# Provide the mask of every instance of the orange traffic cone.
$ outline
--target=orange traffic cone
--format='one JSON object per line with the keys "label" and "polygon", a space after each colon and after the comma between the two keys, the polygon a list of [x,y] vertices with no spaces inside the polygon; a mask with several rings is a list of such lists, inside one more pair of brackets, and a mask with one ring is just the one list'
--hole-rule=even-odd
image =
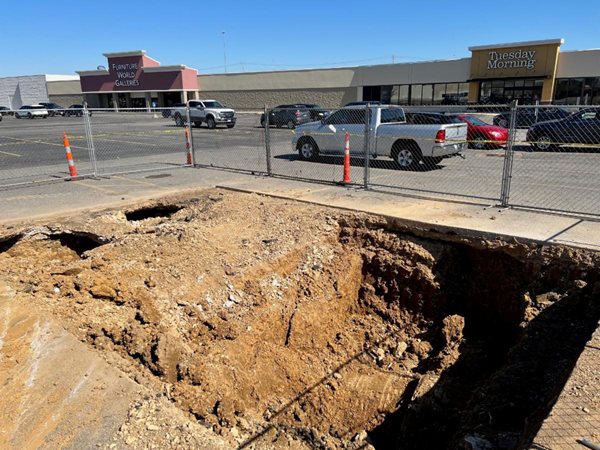
{"label": "orange traffic cone", "polygon": [[193,160],[191,150],[190,137],[189,132],[189,128],[185,126],[185,130],[186,150],[186,156],[187,154],[186,163],[189,165],[193,165]]}
{"label": "orange traffic cone", "polygon": [[349,138],[349,134],[350,133],[346,132],[345,137],[344,157],[343,180],[343,184],[351,183],[350,174],[350,151]]}
{"label": "orange traffic cone", "polygon": [[63,137],[63,143],[65,148],[67,161],[68,161],[69,171],[70,177],[74,178],[78,176],[76,167],[74,163],[73,156],[71,152],[69,140],[66,134],[66,132],[64,132]]}

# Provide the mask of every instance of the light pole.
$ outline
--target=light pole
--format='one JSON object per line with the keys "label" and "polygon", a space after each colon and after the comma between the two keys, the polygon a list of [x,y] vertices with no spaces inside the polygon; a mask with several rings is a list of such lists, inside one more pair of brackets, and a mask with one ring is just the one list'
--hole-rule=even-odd
{"label": "light pole", "polygon": [[227,68],[226,49],[226,44],[225,31],[222,31],[221,34],[223,38],[223,45],[224,61],[224,65],[225,73],[227,73]]}

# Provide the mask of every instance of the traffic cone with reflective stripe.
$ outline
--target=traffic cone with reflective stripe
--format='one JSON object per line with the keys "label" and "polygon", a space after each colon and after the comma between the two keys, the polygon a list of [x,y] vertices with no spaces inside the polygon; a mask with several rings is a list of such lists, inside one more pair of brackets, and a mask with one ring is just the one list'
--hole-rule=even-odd
{"label": "traffic cone with reflective stripe", "polygon": [[189,166],[193,164],[193,160],[191,150],[190,138],[189,129],[188,127],[185,127],[185,131],[186,149],[186,153],[187,157],[186,162]]}
{"label": "traffic cone with reflective stripe", "polygon": [[351,183],[350,174],[350,153],[349,134],[350,133],[346,132],[345,137],[344,157],[343,180],[343,184]]}
{"label": "traffic cone with reflective stripe", "polygon": [[69,171],[70,176],[73,178],[78,176],[76,167],[74,163],[73,157],[71,152],[69,140],[66,134],[66,132],[64,132],[63,137],[63,143],[65,148],[67,161],[68,161]]}

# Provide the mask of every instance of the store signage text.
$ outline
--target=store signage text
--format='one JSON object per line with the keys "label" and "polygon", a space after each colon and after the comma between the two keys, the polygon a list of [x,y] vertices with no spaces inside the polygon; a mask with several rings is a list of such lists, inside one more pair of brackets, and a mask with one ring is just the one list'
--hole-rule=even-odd
{"label": "store signage text", "polygon": [[492,51],[488,54],[489,58],[487,62],[487,70],[496,69],[524,68],[532,71],[535,67],[536,60],[534,59],[536,52],[535,50],[517,50],[519,51],[502,52]]}
{"label": "store signage text", "polygon": [[139,86],[139,80],[135,78],[138,67],[138,63],[116,64],[112,63],[112,68],[114,73],[115,71],[117,78],[115,81],[115,86]]}

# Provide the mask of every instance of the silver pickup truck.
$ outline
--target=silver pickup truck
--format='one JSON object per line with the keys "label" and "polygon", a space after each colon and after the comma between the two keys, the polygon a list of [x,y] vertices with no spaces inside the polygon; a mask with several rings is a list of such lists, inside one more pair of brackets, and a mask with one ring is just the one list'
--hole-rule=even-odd
{"label": "silver pickup truck", "polygon": [[[369,106],[369,151],[371,157],[385,156],[390,157],[400,166],[406,168],[415,168],[423,164],[438,164],[443,158],[456,155],[467,149],[467,123],[431,124],[407,124],[403,108],[393,106]],[[319,122],[312,122],[298,126],[291,143],[302,159],[313,160],[320,154],[343,154],[346,131],[350,136],[350,153],[359,156],[364,155],[366,106],[355,106],[338,110]]]}
{"label": "silver pickup truck", "polygon": [[[189,100],[188,105],[190,109],[190,120],[194,125],[198,127],[204,122],[209,129],[214,129],[219,124],[225,125],[229,128],[234,128],[236,121],[235,112],[232,108],[227,108],[219,102],[215,100]],[[187,121],[187,112],[185,107],[172,109],[171,115],[177,126],[183,126]]]}

